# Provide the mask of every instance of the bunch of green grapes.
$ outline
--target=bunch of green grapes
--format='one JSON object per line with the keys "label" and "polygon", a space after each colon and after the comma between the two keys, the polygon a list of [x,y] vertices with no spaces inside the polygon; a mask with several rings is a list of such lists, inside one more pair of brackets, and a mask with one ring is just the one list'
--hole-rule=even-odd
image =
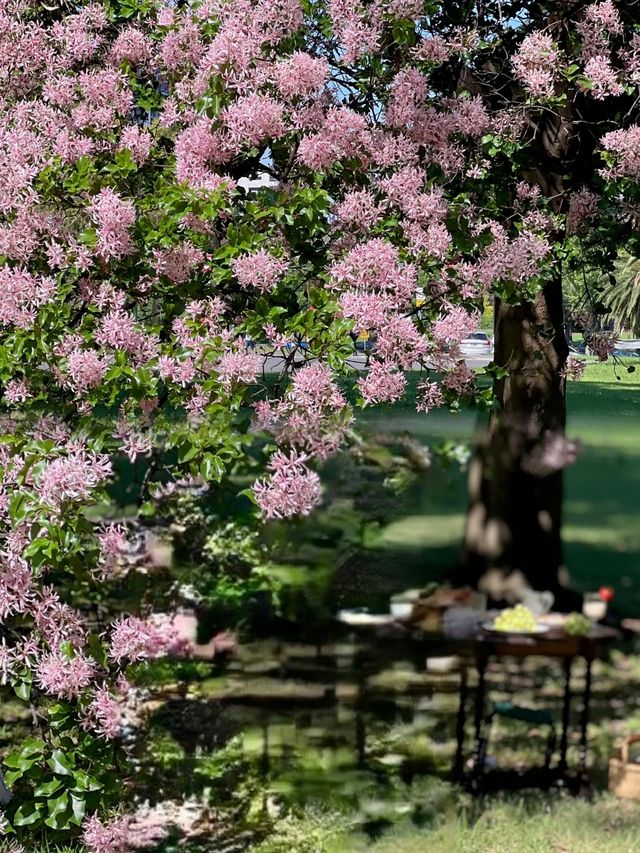
{"label": "bunch of green grapes", "polygon": [[582,614],[578,612],[572,612],[568,617],[565,623],[565,632],[570,635],[575,636],[584,636],[588,634],[591,628],[592,624],[590,620]]}
{"label": "bunch of green grapes", "polygon": [[494,625],[495,629],[501,631],[511,631],[524,632],[535,631],[537,624],[534,615],[528,608],[521,604],[517,604],[514,608],[508,608],[502,611],[495,620]]}

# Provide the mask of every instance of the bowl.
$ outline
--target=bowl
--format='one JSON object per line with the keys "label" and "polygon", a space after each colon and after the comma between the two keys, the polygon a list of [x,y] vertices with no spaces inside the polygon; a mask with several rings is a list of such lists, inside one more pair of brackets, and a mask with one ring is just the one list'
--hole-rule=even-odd
{"label": "bowl", "polygon": [[413,611],[414,605],[412,601],[390,601],[390,612],[392,616],[400,619],[409,617]]}

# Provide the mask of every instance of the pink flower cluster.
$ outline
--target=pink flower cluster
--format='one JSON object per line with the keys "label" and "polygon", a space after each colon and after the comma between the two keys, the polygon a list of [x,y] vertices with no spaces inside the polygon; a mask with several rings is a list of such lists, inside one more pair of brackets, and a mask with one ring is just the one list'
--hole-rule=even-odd
{"label": "pink flower cluster", "polygon": [[190,278],[193,272],[204,260],[204,252],[188,241],[169,249],[154,249],[154,269],[158,275],[163,275],[175,283],[184,283]]}
{"label": "pink flower cluster", "polygon": [[78,394],[83,395],[91,389],[101,384],[112,360],[108,356],[100,355],[94,350],[88,350],[77,348],[69,353],[66,367],[63,371],[63,383]]}
{"label": "pink flower cluster", "polygon": [[242,288],[256,288],[262,292],[266,292],[274,289],[289,267],[289,261],[285,258],[277,257],[266,250],[261,248],[256,251],[241,256],[232,260],[232,270]]}
{"label": "pink flower cluster", "polygon": [[587,222],[594,219],[597,214],[600,197],[584,187],[579,190],[571,194],[569,200],[569,208],[567,213],[566,224],[567,233],[571,234],[575,233]]}
{"label": "pink flower cluster", "polygon": [[370,405],[398,401],[403,395],[406,388],[406,379],[404,374],[385,362],[374,361],[364,377],[358,379],[357,384],[365,404]]}
{"label": "pink flower cluster", "polygon": [[109,188],[103,188],[93,199],[88,208],[89,213],[97,228],[98,240],[96,252],[103,260],[118,259],[133,252],[135,248],[131,238],[130,231],[136,220],[135,208],[133,202],[121,198],[116,192]]}
{"label": "pink flower cluster", "polygon": [[613,67],[608,57],[598,55],[588,59],[585,66],[585,76],[587,80],[590,93],[595,99],[602,100],[607,97],[621,95],[624,91],[624,87],[619,81],[617,72]]}
{"label": "pink flower cluster", "polygon": [[573,356],[568,356],[565,366],[562,372],[566,378],[570,378],[575,381],[579,381],[582,377],[587,367],[587,362],[583,359],[579,359]]}
{"label": "pink flower cluster", "polygon": [[102,685],[95,689],[91,700],[88,706],[83,724],[85,728],[92,729],[101,736],[109,740],[113,740],[119,736],[123,720],[122,708],[119,702],[114,698],[106,685]]}
{"label": "pink flower cluster", "polygon": [[322,90],[329,73],[328,61],[322,57],[314,57],[307,53],[297,51],[286,59],[279,62],[274,66],[273,71],[275,83],[283,97],[289,100],[296,98],[312,95]]}
{"label": "pink flower cluster", "polygon": [[54,279],[37,276],[22,268],[3,265],[0,269],[0,324],[16,326],[20,328],[27,328],[33,323],[37,315],[37,309],[53,300],[57,287]]}
{"label": "pink flower cluster", "polygon": [[92,493],[111,473],[111,464],[109,456],[88,452],[82,448],[71,448],[66,455],[59,456],[47,464],[42,470],[37,480],[36,489],[40,501],[56,510],[60,510],[68,502],[86,500]]}
{"label": "pink flower cluster", "polygon": [[612,177],[628,177],[636,179],[640,179],[640,126],[634,125],[628,128],[612,131],[607,133],[602,137],[601,142],[604,149],[616,156],[616,163],[604,171],[605,176]]}
{"label": "pink flower cluster", "polygon": [[547,98],[553,96],[555,76],[560,66],[560,59],[557,47],[550,35],[537,31],[525,36],[512,61],[513,66],[516,76],[522,83],[529,94],[535,98]]}
{"label": "pink flower cluster", "polygon": [[97,666],[94,661],[78,651],[72,656],[63,654],[59,649],[41,656],[36,669],[36,677],[39,687],[47,693],[62,698],[70,700],[75,698],[87,687],[91,684],[96,674]]}
{"label": "pink flower cluster", "polygon": [[105,824],[98,816],[93,815],[85,819],[83,826],[82,840],[90,853],[129,853],[130,849],[129,841],[130,837],[130,819],[126,817],[119,817]]}
{"label": "pink flower cluster", "polygon": [[275,435],[280,444],[287,444],[323,459],[338,449],[351,420],[346,400],[338,388],[328,367],[317,362],[301,367],[295,371],[289,388],[283,399],[277,402],[263,401],[256,404],[256,428],[268,431]]}
{"label": "pink flower cluster", "polygon": [[278,450],[271,458],[268,467],[270,474],[266,479],[256,481],[252,487],[257,503],[267,519],[287,518],[297,515],[307,515],[321,502],[322,490],[319,475],[305,465],[309,457],[292,450],[289,456]]}
{"label": "pink flower cluster", "polygon": [[170,620],[158,618],[143,619],[136,617],[130,616],[117,619],[111,627],[109,657],[117,664],[147,660],[170,654],[184,654],[188,649],[188,645],[176,635]]}
{"label": "pink flower cluster", "polygon": [[440,344],[457,345],[477,328],[479,318],[477,313],[471,313],[460,306],[451,306],[448,310],[446,314],[442,315],[434,324],[432,330],[432,334],[435,340]]}

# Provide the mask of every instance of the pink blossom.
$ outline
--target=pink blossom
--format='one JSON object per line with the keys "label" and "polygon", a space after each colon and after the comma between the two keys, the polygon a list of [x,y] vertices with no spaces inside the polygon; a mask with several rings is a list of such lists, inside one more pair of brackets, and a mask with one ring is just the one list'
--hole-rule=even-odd
{"label": "pink blossom", "polygon": [[345,286],[350,289],[359,289],[379,291],[387,291],[396,298],[398,305],[410,300],[415,291],[416,281],[416,270],[411,264],[400,264],[397,247],[381,238],[374,238],[350,250],[345,257],[333,264],[330,269],[331,279],[334,286]]}
{"label": "pink blossom", "polygon": [[233,154],[229,141],[223,138],[219,132],[213,132],[213,122],[206,117],[200,117],[196,122],[181,132],[176,139],[175,145],[176,167],[176,174],[179,182],[183,182],[197,188],[210,189],[218,189],[220,185],[220,177],[213,172],[211,167],[228,162]]}
{"label": "pink blossom", "polygon": [[175,283],[184,283],[189,279],[193,272],[204,259],[204,253],[189,241],[168,249],[154,249],[154,267],[157,274],[165,276]]}
{"label": "pink blossom", "polygon": [[148,620],[132,617],[123,617],[114,622],[111,628],[109,657],[118,664],[122,664],[126,660],[130,662],[140,661],[164,655],[167,649],[167,640],[164,634]]}
{"label": "pink blossom", "polygon": [[573,356],[569,356],[562,371],[562,375],[567,378],[570,378],[575,381],[579,381],[582,377],[587,367],[587,363],[584,359],[579,359]]}
{"label": "pink blossom", "polygon": [[134,66],[143,66],[147,64],[151,57],[151,45],[145,33],[141,30],[133,26],[127,26],[118,35],[112,44],[109,53],[109,58],[114,64],[118,65],[123,62],[127,62]]}
{"label": "pink blossom", "polygon": [[98,344],[127,352],[137,363],[143,363],[155,357],[157,353],[158,343],[155,337],[137,328],[134,318],[126,312],[121,310],[113,310],[104,315],[100,321],[98,329],[95,335],[95,339]]}
{"label": "pink blossom", "polygon": [[280,443],[286,443],[297,449],[302,449],[322,459],[326,458],[338,449],[351,422],[351,416],[346,401],[335,382],[330,369],[317,361],[296,370],[284,398],[276,402],[261,401],[255,405],[256,417],[255,428],[272,432]]}
{"label": "pink blossom", "polygon": [[97,386],[102,382],[110,364],[110,359],[99,355],[95,350],[84,350],[79,348],[71,351],[68,356],[66,371],[65,385],[79,394],[84,394],[89,390]]}
{"label": "pink blossom", "polygon": [[91,494],[111,473],[111,464],[109,458],[105,455],[90,453],[83,450],[73,450],[66,456],[59,456],[45,466],[40,474],[37,483],[38,496],[43,503],[58,510],[65,502],[86,500]]}
{"label": "pink blossom", "polygon": [[158,359],[157,369],[160,376],[165,382],[172,382],[184,387],[193,381],[196,371],[195,365],[192,359],[188,358],[181,360],[167,356],[163,356]]}
{"label": "pink blossom", "polygon": [[36,318],[38,308],[52,300],[56,291],[56,283],[54,279],[37,276],[20,267],[10,267],[5,265],[0,268],[0,325],[12,325],[22,328],[28,328]]}
{"label": "pink blossom", "polygon": [[356,190],[346,194],[341,202],[334,207],[334,212],[341,227],[354,226],[363,231],[367,231],[376,225],[382,215],[382,209],[377,203],[374,196],[367,190]]}
{"label": "pink blossom", "polygon": [[560,62],[557,47],[552,38],[543,32],[537,31],[525,36],[512,61],[515,74],[532,96],[538,98],[545,98],[553,95],[554,81],[555,74]]}
{"label": "pink blossom", "polygon": [[90,684],[96,673],[96,663],[81,652],[77,652],[71,658],[57,651],[44,654],[36,667],[36,678],[39,685],[45,692],[63,698],[72,699],[78,696],[80,692]]}
{"label": "pink blossom", "polygon": [[389,364],[393,363],[405,370],[411,369],[414,362],[419,361],[426,355],[428,347],[427,340],[409,317],[397,315],[388,318],[385,324],[377,330],[376,355]]}
{"label": "pink blossom", "polygon": [[97,533],[100,549],[100,555],[98,569],[99,576],[104,580],[108,579],[114,575],[114,569],[117,565],[118,558],[122,555],[126,548],[128,541],[128,531],[123,525],[115,524],[110,524]]}
{"label": "pink blossom", "polygon": [[602,148],[617,156],[617,163],[605,171],[605,175],[611,177],[620,177],[625,176],[633,178],[640,178],[640,126],[634,125],[626,129],[621,129],[604,134],[601,140]]}
{"label": "pink blossom", "polygon": [[386,294],[362,292],[358,291],[348,290],[340,295],[340,310],[343,316],[354,321],[354,330],[358,332],[382,328],[388,320],[396,305],[395,300]]}
{"label": "pink blossom", "polygon": [[153,447],[153,443],[150,436],[143,433],[134,426],[123,419],[120,419],[113,434],[115,438],[121,442],[121,451],[126,454],[130,462],[135,462],[138,456],[150,453]]}
{"label": "pink blossom", "polygon": [[443,385],[450,390],[462,396],[467,396],[473,394],[475,389],[475,373],[463,362],[459,362],[454,368],[447,372],[443,380]]}
{"label": "pink blossom", "polygon": [[434,382],[425,381],[418,385],[416,403],[416,411],[421,412],[428,413],[432,408],[436,408],[444,404],[444,398],[442,392],[439,386]]}
{"label": "pink blossom", "polygon": [[254,483],[253,489],[256,501],[268,519],[291,517],[295,515],[307,515],[320,503],[322,495],[320,480],[317,474],[306,466],[307,456],[293,451],[288,456],[278,450],[271,458],[267,468],[272,472],[265,480],[259,480]]}
{"label": "pink blossom", "polygon": [[590,85],[588,89],[593,97],[599,100],[603,100],[607,97],[621,95],[624,91],[624,87],[618,80],[618,76],[607,57],[601,56],[594,56],[589,59],[585,66],[585,75]]}
{"label": "pink blossom", "polygon": [[416,118],[416,112],[426,99],[428,88],[427,78],[418,69],[405,69],[397,73],[392,83],[390,99],[386,111],[386,122],[391,127],[400,129],[412,125]]}
{"label": "pink blossom", "polygon": [[100,131],[112,129],[117,123],[118,118],[127,115],[132,108],[134,103],[133,94],[129,88],[126,76],[118,70],[112,69],[96,69],[96,70],[81,72],[79,76],[79,84],[84,99],[73,111],[73,118],[75,126],[82,129],[90,127]]}
{"label": "pink blossom", "polygon": [[328,75],[329,70],[327,61],[322,57],[317,58],[303,52],[295,52],[288,58],[276,64],[273,68],[274,80],[281,94],[288,99],[315,94],[322,88]]}
{"label": "pink blossom", "polygon": [[282,105],[270,97],[256,94],[252,94],[237,99],[231,106],[225,109],[222,118],[233,145],[239,147],[243,145],[255,146],[266,140],[277,139],[286,132],[283,109]]}
{"label": "pink blossom", "polygon": [[39,598],[32,603],[31,610],[38,630],[51,649],[57,650],[64,643],[68,643],[78,649],[82,648],[86,642],[87,632],[87,627],[81,613],[60,600],[59,596],[51,587],[43,587]]}
{"label": "pink blossom", "polygon": [[348,157],[365,159],[367,154],[368,132],[366,121],[363,117],[345,107],[332,107],[327,113],[323,125],[315,135],[302,137],[298,150],[298,156],[301,162],[310,169],[326,170],[339,160]]}
{"label": "pink blossom", "polygon": [[83,724],[84,728],[91,728],[104,738],[111,740],[119,736],[122,723],[122,709],[119,703],[111,694],[107,686],[103,685],[96,688],[89,704]]}
{"label": "pink blossom", "polygon": [[93,199],[88,209],[90,215],[97,227],[98,237],[97,254],[103,259],[120,258],[133,252],[134,246],[129,232],[136,220],[135,208],[133,202],[124,200],[110,188],[103,188]]}
{"label": "pink blossom", "polygon": [[13,404],[24,402],[32,397],[31,391],[27,383],[23,380],[18,380],[16,379],[7,381],[5,388],[5,397],[7,401]]}
{"label": "pink blossom", "polygon": [[33,605],[34,588],[33,577],[28,565],[20,556],[5,559],[0,565],[0,618],[3,622],[11,615],[25,612]]}
{"label": "pink blossom", "polygon": [[129,150],[133,160],[138,166],[142,166],[148,159],[153,145],[153,139],[150,133],[143,131],[135,124],[124,129],[121,134],[119,148]]}
{"label": "pink blossom", "polygon": [[432,334],[435,340],[440,344],[455,344],[459,343],[476,329],[478,321],[478,317],[477,313],[470,313],[465,309],[460,306],[451,306],[446,314],[442,315],[434,324],[432,330]]}
{"label": "pink blossom", "polygon": [[414,50],[414,55],[416,59],[427,62],[431,62],[440,64],[444,62],[449,58],[450,50],[445,40],[440,36],[436,35],[424,38],[417,46]]}
{"label": "pink blossom", "polygon": [[566,220],[566,228],[568,233],[572,234],[579,230],[582,225],[586,222],[593,219],[597,214],[600,197],[584,187],[579,190],[571,194],[569,200],[569,207]]}
{"label": "pink blossom", "polygon": [[96,814],[85,819],[83,826],[82,840],[88,849],[88,853],[128,853],[129,849],[130,827],[131,818],[120,816],[107,823],[102,822]]}
{"label": "pink blossom", "polygon": [[365,377],[358,379],[357,384],[365,404],[369,405],[397,401],[403,396],[406,388],[406,379],[403,373],[398,371],[391,365],[377,361],[372,364]]}
{"label": "pink blossom", "polygon": [[620,15],[612,0],[605,0],[602,2],[593,2],[586,7],[585,14],[585,20],[612,35],[621,35],[623,31],[623,27]]}
{"label": "pink blossom", "polygon": [[177,71],[182,65],[195,65],[202,57],[206,49],[203,43],[197,24],[189,19],[183,19],[179,29],[168,32],[160,44],[159,52],[162,62],[169,71]]}
{"label": "pink blossom", "polygon": [[252,383],[262,370],[264,357],[258,353],[248,351],[226,350],[215,366],[220,382],[227,387],[239,382],[244,383]]}
{"label": "pink blossom", "polygon": [[247,288],[254,287],[264,292],[274,289],[280,279],[287,271],[289,267],[289,261],[285,258],[276,257],[264,249],[240,256],[232,261],[232,268],[235,276],[242,287]]}

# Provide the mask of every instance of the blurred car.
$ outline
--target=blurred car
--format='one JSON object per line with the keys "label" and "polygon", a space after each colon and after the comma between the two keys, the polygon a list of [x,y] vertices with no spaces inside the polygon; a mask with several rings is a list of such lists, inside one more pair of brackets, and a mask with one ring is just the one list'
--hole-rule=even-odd
{"label": "blurred car", "polygon": [[477,331],[472,333],[461,341],[460,348],[462,352],[469,355],[486,356],[491,356],[493,353],[493,341],[490,335],[485,332]]}

